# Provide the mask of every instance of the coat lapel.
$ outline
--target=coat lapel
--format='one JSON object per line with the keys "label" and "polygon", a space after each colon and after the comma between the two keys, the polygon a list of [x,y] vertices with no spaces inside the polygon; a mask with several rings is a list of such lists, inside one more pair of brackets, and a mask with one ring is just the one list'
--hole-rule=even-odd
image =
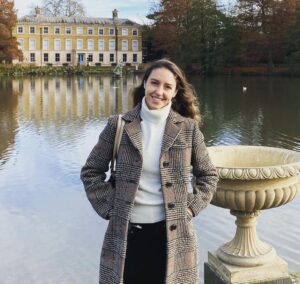
{"label": "coat lapel", "polygon": [[139,152],[142,157],[142,134],[141,123],[140,114],[139,116],[141,106],[139,103],[133,110],[127,113],[123,116],[123,119],[129,123],[125,123],[124,129],[133,145]]}
{"label": "coat lapel", "polygon": [[179,122],[183,121],[183,117],[171,109],[169,116],[168,116],[166,124],[162,142],[162,147],[161,151],[164,152],[168,151],[169,149],[173,144],[179,134],[181,130],[181,125]]}

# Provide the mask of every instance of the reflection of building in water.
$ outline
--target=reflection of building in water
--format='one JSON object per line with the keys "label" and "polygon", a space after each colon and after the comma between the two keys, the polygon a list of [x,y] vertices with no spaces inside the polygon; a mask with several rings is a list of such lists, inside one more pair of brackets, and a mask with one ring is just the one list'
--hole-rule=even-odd
{"label": "reflection of building in water", "polygon": [[123,78],[101,77],[89,77],[55,78],[14,79],[12,88],[20,94],[19,101],[19,113],[26,119],[32,119],[37,122],[44,120],[60,120],[81,118],[93,118],[101,116],[107,116],[118,113],[123,113],[130,109],[132,105],[132,97],[128,94],[134,86],[134,77]]}
{"label": "reflection of building in water", "polygon": [[11,80],[5,80],[1,79],[0,82],[0,91],[1,89],[0,96],[0,167],[8,158],[5,153],[11,148],[12,148],[15,142],[15,136],[18,129],[18,123],[17,114],[16,110],[18,102],[18,98],[17,94],[13,91],[12,84]]}

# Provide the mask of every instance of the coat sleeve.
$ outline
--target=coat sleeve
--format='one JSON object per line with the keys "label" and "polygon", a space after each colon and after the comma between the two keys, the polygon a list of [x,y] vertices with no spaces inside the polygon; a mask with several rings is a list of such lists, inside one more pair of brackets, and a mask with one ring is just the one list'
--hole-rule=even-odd
{"label": "coat sleeve", "polygon": [[192,212],[194,216],[198,215],[200,211],[206,207],[210,202],[216,190],[218,179],[216,168],[214,166],[211,161],[205,144],[203,135],[199,129],[198,125],[195,122],[194,127],[192,145],[192,155],[191,159],[193,178],[193,193],[188,193],[188,207]]}
{"label": "coat sleeve", "polygon": [[116,130],[117,120],[117,116],[109,118],[107,125],[101,133],[99,139],[97,143],[94,147],[89,155],[85,164],[82,168],[80,177],[84,185],[85,190],[88,198],[91,204],[97,213],[104,219],[108,220],[113,204],[114,193],[114,189],[110,181],[106,181],[106,172],[108,171],[110,162],[112,158],[113,148]]}

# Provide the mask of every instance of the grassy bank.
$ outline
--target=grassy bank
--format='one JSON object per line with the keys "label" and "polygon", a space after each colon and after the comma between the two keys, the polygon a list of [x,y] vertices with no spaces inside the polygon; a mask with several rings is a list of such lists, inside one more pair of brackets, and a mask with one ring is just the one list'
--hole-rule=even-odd
{"label": "grassy bank", "polygon": [[228,67],[216,68],[215,70],[215,74],[230,75],[239,75],[260,76],[300,76],[300,65],[287,66],[283,65],[273,66],[275,67],[270,68],[266,65],[257,65],[255,66],[238,66]]}
{"label": "grassy bank", "polygon": [[[8,76],[12,77],[27,76],[66,76],[77,75],[100,74],[113,74],[114,66],[63,66],[42,66],[26,65],[28,66],[20,65],[14,65],[0,64],[0,76]],[[274,66],[271,70],[267,65],[245,66],[217,67],[215,67],[213,71],[208,73],[203,71],[200,64],[193,64],[185,68],[183,67],[188,74],[198,74],[203,76],[208,75],[231,75],[266,76],[300,76],[300,65],[292,65],[286,66],[282,65]],[[146,64],[139,64],[139,70],[135,70],[135,66],[123,66],[123,74],[136,72],[135,73],[143,72]]]}
{"label": "grassy bank", "polygon": [[[30,65],[26,66],[20,65],[5,65],[1,64],[0,67],[0,76],[8,76],[12,77],[27,76],[64,76],[77,75],[100,74],[113,74],[113,69],[114,71],[115,66],[38,66]],[[133,66],[124,66],[123,69],[123,74],[137,71]]]}

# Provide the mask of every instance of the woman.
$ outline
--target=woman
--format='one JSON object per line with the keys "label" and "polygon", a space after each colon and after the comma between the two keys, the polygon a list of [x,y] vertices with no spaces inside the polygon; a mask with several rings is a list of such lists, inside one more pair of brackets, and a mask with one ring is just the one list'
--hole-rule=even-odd
{"label": "woman", "polygon": [[[209,158],[203,138],[198,126],[200,115],[194,91],[187,81],[182,71],[171,61],[163,59],[152,63],[147,69],[140,85],[134,91],[134,108],[123,116],[125,124],[117,160],[115,188],[110,181],[105,181],[112,154],[118,116],[111,117],[101,134],[98,142],[90,154],[85,165],[82,169],[81,176],[89,200],[98,214],[109,221],[102,248],[100,268],[100,283],[107,284],[136,284],[165,284],[194,284],[198,282],[197,252],[196,238],[191,221],[210,201],[215,191],[218,178],[216,171]],[[193,187],[190,191],[191,167],[193,176]]]}

